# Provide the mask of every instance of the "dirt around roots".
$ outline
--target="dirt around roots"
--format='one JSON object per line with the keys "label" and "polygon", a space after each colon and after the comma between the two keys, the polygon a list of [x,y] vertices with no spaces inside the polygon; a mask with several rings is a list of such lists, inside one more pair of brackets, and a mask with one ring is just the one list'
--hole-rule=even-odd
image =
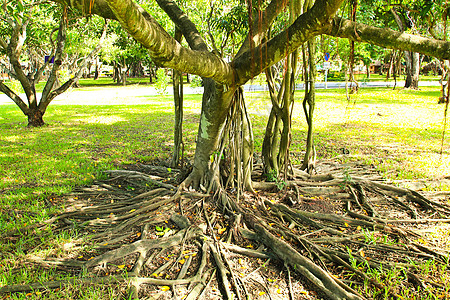
{"label": "dirt around roots", "polygon": [[[210,194],[194,191],[178,191],[180,171],[158,166],[139,165],[127,166],[126,170],[108,170],[109,179],[95,182],[92,186],[79,188],[65,197],[68,207],[65,212],[39,224],[35,224],[3,234],[0,239],[11,243],[25,235],[46,238],[50,229],[55,236],[66,231],[77,237],[57,249],[48,249],[37,257],[30,248],[19,268],[32,272],[40,268],[55,268],[65,276],[65,280],[34,283],[11,282],[0,288],[0,295],[41,290],[44,297],[52,289],[66,286],[107,284],[117,288],[122,298],[159,299],[333,299],[407,298],[409,294],[425,298],[432,295],[449,296],[448,253],[450,246],[444,229],[450,221],[449,195],[444,193],[421,193],[385,183],[372,168],[356,163],[342,165],[328,161],[317,165],[321,175],[310,176],[296,169],[282,191],[273,183],[254,184],[261,189],[255,194],[244,194],[238,200],[230,190]],[[423,270],[423,265],[432,262],[433,269],[426,274]],[[233,202],[234,211],[227,210],[224,201]],[[262,176],[256,172],[254,178]]]}

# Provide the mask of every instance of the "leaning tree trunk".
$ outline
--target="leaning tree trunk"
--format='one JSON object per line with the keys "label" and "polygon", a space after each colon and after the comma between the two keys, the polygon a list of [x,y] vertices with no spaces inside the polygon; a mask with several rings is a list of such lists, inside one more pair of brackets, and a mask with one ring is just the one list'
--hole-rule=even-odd
{"label": "leaning tree trunk", "polygon": [[94,80],[97,80],[99,77],[99,63],[98,56],[95,60],[95,69],[94,76]]}

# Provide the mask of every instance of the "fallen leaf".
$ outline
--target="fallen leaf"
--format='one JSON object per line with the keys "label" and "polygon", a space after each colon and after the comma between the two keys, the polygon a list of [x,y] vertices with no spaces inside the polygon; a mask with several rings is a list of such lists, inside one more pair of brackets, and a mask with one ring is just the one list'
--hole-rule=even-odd
{"label": "fallen leaf", "polygon": [[121,269],[125,268],[125,265],[118,265],[117,268]]}
{"label": "fallen leaf", "polygon": [[260,296],[261,296],[265,294],[267,292],[262,291],[257,294]]}
{"label": "fallen leaf", "polygon": [[184,264],[185,263],[185,259],[183,259],[179,260],[180,265],[181,264]]}
{"label": "fallen leaf", "polygon": [[224,227],[219,229],[218,230],[218,234],[221,234],[219,235],[223,234],[226,230],[226,228]]}
{"label": "fallen leaf", "polygon": [[169,291],[170,289],[170,287],[168,286],[162,286],[161,285],[160,290],[165,291]]}

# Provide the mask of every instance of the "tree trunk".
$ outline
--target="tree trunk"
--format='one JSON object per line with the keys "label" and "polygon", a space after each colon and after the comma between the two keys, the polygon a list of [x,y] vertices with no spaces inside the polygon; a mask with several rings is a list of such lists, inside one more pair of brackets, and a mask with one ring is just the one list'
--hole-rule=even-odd
{"label": "tree trunk", "polygon": [[122,82],[121,82],[124,87],[126,85],[127,77],[127,71],[125,59],[124,57],[123,61],[123,65],[121,69],[121,74],[122,72],[121,78]]}
{"label": "tree trunk", "polygon": [[94,80],[97,80],[99,76],[99,61],[98,56],[95,60],[95,67]]}
{"label": "tree trunk", "polygon": [[202,101],[202,111],[199,126],[196,149],[194,159],[193,170],[185,182],[186,187],[191,185],[197,189],[201,183],[205,184],[204,179],[207,179],[207,183],[211,180],[216,180],[212,178],[205,178],[206,175],[214,175],[212,174],[207,174],[210,166],[212,155],[217,151],[222,131],[229,108],[234,94],[237,88],[236,86],[230,86],[225,92],[224,86],[215,82],[209,78],[203,78],[204,86],[204,91]]}
{"label": "tree trunk", "polygon": [[43,118],[44,113],[39,110],[40,109],[34,108],[36,109],[31,109],[29,110],[27,115],[28,119],[28,127],[40,127],[44,125],[45,125]]}
{"label": "tree trunk", "polygon": [[395,63],[396,61],[396,50],[392,50],[391,53],[389,60],[389,66],[387,70],[386,77],[387,81],[388,80],[393,72]]}
{"label": "tree trunk", "polygon": [[418,89],[419,79],[420,61],[420,57],[419,53],[415,52],[405,51],[406,71],[406,73],[405,88]]}

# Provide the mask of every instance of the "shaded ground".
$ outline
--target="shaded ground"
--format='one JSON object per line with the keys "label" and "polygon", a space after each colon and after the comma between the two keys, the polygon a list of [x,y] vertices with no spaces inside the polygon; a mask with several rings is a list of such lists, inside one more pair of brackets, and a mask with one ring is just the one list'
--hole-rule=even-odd
{"label": "shaded ground", "polygon": [[[190,191],[177,191],[176,186],[185,176],[178,170],[146,165],[129,165],[125,170],[109,171],[109,179],[95,182],[92,186],[77,189],[72,194],[56,200],[70,203],[65,212],[41,224],[34,225],[4,234],[0,239],[13,244],[22,234],[34,236],[36,240],[45,239],[50,232],[75,231],[77,238],[62,244],[61,248],[43,249],[41,256],[27,256],[12,272],[17,272],[25,268],[32,272],[45,268],[56,268],[67,279],[24,285],[6,285],[0,289],[0,293],[40,291],[39,298],[49,294],[48,290],[58,288],[65,284],[72,286],[95,284],[111,285],[124,299],[131,295],[144,299],[289,299],[410,298],[449,297],[450,279],[448,275],[448,216],[450,212],[448,193],[420,193],[385,184],[373,168],[356,163],[340,164],[330,160],[319,163],[317,169],[320,175],[310,176],[297,170],[289,182],[265,183],[256,184],[258,194],[245,194],[237,201],[233,190],[227,191],[228,199],[223,193],[207,194]],[[261,176],[257,166],[253,178],[257,181]],[[226,209],[230,203],[235,209],[231,211]]]}

